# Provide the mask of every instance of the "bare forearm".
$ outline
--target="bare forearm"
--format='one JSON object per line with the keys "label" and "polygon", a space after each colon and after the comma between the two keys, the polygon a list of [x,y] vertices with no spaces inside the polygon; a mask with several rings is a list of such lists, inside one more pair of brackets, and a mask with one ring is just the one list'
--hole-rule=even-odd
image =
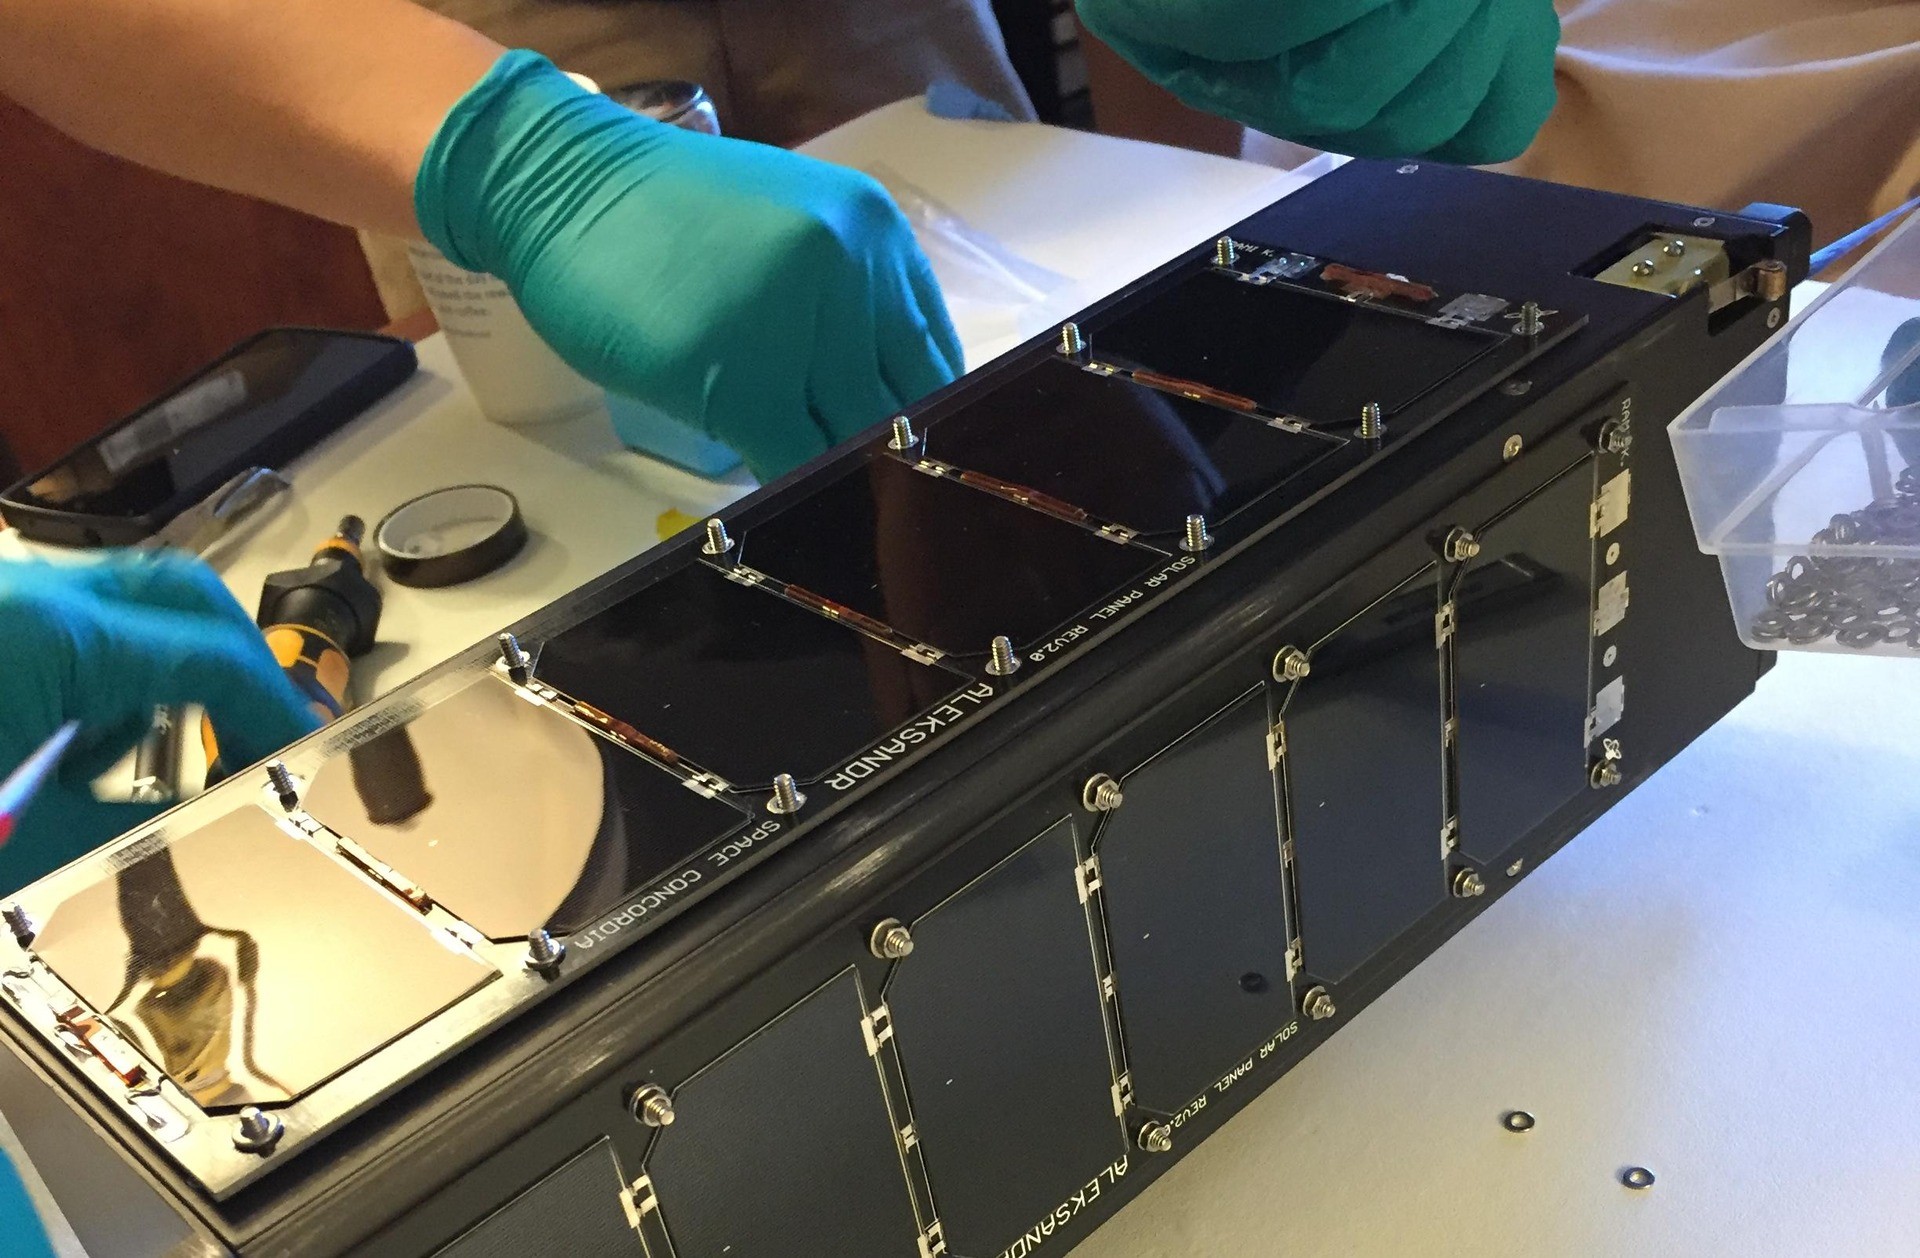
{"label": "bare forearm", "polygon": [[0,90],[88,145],[182,177],[261,197],[344,223],[409,236],[417,235],[411,183],[427,145],[449,108],[502,52],[490,39],[404,0],[0,0]]}

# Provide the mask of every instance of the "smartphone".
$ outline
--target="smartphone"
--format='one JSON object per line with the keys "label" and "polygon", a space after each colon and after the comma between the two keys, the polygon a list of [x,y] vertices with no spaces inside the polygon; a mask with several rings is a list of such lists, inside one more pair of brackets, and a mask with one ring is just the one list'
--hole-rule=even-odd
{"label": "smartphone", "polygon": [[248,466],[282,467],[336,431],[411,376],[418,365],[412,344],[396,338],[365,332],[291,327],[270,329],[250,337],[180,385],[69,454],[0,494],[0,515],[27,539],[71,547],[123,546],[141,542]]}

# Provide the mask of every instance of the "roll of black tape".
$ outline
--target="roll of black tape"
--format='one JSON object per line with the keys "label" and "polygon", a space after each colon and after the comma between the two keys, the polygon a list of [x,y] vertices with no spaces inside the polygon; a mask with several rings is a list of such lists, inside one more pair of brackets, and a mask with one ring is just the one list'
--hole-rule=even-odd
{"label": "roll of black tape", "polygon": [[513,494],[493,485],[471,484],[435,490],[405,502],[385,516],[374,530],[374,542],[386,574],[398,584],[420,588],[436,588],[464,583],[497,570],[519,553],[530,536]]}

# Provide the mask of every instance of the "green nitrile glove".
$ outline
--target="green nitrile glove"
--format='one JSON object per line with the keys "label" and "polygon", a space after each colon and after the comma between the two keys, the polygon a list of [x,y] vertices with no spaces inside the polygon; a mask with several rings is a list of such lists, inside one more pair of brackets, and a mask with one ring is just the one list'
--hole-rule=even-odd
{"label": "green nitrile glove", "polygon": [[127,753],[149,729],[155,707],[197,703],[208,709],[228,764],[244,766],[317,728],[317,720],[272,656],[258,628],[210,569],[182,553],[119,552],[92,563],[0,562],[0,776],[14,769],[70,718],[81,726],[64,759],[0,850],[0,895],[12,891],[154,816],[160,806],[97,801],[89,784]]}
{"label": "green nitrile glove", "polygon": [[1230,118],[1264,132],[1332,151],[1363,156],[1426,156],[1475,165],[1518,157],[1545,121],[1555,100],[1553,62],[1560,26],[1551,0],[1075,0],[1084,24],[1155,81],[1193,107]]}
{"label": "green nitrile glove", "polygon": [[457,263],[504,279],[537,332],[570,364],[597,383],[640,400],[734,447],[764,481],[898,412],[962,370],[961,350],[934,276],[905,219],[878,184],[864,175],[782,150],[680,130],[644,117],[580,88],[535,53],[506,53],[450,111],[428,148],[415,184],[415,206],[424,235]]}

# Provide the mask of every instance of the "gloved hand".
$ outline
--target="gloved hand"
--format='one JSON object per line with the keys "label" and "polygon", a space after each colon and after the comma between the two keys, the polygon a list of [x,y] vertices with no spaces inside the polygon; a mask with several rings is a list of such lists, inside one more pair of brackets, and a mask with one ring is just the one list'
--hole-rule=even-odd
{"label": "gloved hand", "polygon": [[63,761],[0,851],[0,894],[16,889],[153,816],[160,806],[96,801],[88,785],[141,740],[157,706],[197,703],[206,707],[229,765],[251,764],[317,727],[318,722],[271,655],[259,630],[208,567],[183,554],[123,552],[83,565],[0,560],[0,775],[13,770],[69,718],[81,726]]}
{"label": "gloved hand", "polygon": [[1511,159],[1526,149],[1554,103],[1553,61],[1560,25],[1551,0],[1075,0],[1082,23],[1147,75],[1189,105],[1313,147],[1359,156],[1430,156],[1443,161],[1478,164]]}
{"label": "gloved hand", "polygon": [[0,1148],[0,1237],[6,1241],[5,1253],[11,1258],[54,1258],[54,1252],[26,1187],[4,1150]]}
{"label": "gloved hand", "polygon": [[961,372],[961,349],[934,277],[904,218],[877,183],[864,175],[782,150],[680,130],[644,117],[578,87],[536,53],[508,52],[449,112],[427,150],[415,184],[416,213],[425,236],[459,265],[497,275],[512,289],[532,326],[569,363],[595,382],[634,397],[732,446],[765,481],[897,412]]}

